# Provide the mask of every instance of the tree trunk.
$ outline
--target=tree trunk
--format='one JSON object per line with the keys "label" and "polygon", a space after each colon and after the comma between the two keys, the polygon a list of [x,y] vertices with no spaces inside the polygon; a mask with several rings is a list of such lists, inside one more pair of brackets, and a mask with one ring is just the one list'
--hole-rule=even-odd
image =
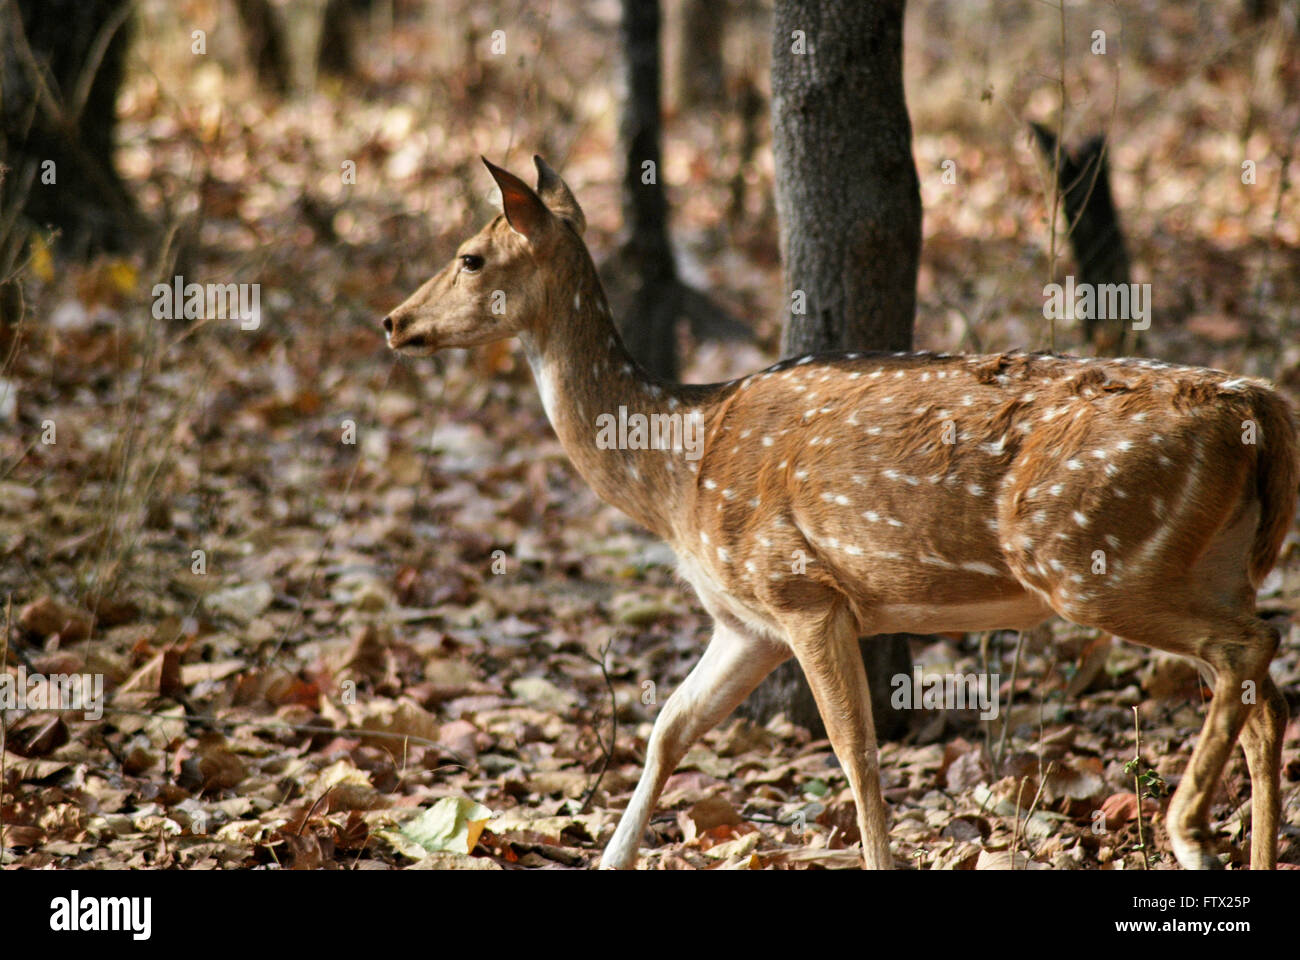
{"label": "tree trunk", "polygon": [[677,272],[668,230],[668,205],[661,177],[661,127],[660,8],[658,0],[623,0],[622,43],[624,51],[626,88],[620,127],[620,140],[625,160],[622,196],[625,235],[617,252],[600,269],[620,333],[630,354],[652,374],[666,380],[678,379],[677,321],[685,319],[697,340],[752,341],[752,331],[705,293],[682,282]]}
{"label": "tree trunk", "polygon": [[[787,356],[825,349],[898,351],[911,349],[921,229],[919,186],[911,151],[911,128],[904,97],[902,70],[903,0],[842,0],[837,3],[783,0],[777,4],[773,68],[773,131],[782,254],[787,292],[801,290],[807,295],[806,312],[793,315],[785,330],[782,347]],[[790,53],[794,31],[804,31],[809,50],[805,55]]]}
{"label": "tree trunk", "polygon": [[321,72],[332,76],[348,78],[355,75],[357,69],[355,43],[358,32],[368,21],[372,0],[329,0],[324,12],[320,39],[318,63]]}
{"label": "tree trunk", "polygon": [[259,82],[267,91],[282,96],[292,91],[304,93],[314,89],[318,72],[346,78],[354,75],[356,68],[356,38],[372,5],[372,0],[292,0],[276,7],[268,0],[234,0],[245,38]]}
{"label": "tree trunk", "polygon": [[290,72],[289,59],[282,28],[276,14],[268,0],[234,0],[246,44],[259,82],[265,89],[278,95],[287,94],[290,84]]}
{"label": "tree trunk", "polygon": [[[786,357],[822,351],[911,350],[921,229],[921,206],[902,77],[903,0],[780,0],[776,3],[772,75],[776,189],[785,285],[792,311],[782,339]],[[907,726],[905,715],[889,707],[890,677],[911,672],[907,638],[899,634],[864,638],[861,643],[872,695],[873,716],[880,737],[895,736]],[[801,723],[817,716],[812,696],[795,661],[788,661],[751,696],[745,712],[761,722],[781,711]],[[825,736],[819,718],[813,733]]]}
{"label": "tree trunk", "polygon": [[[753,79],[749,75],[740,80],[737,107],[741,121],[741,132],[736,151],[736,170],[730,185],[730,199],[728,211],[728,221],[734,229],[742,223],[746,212],[746,199],[750,189],[747,179],[747,173],[754,164],[762,142],[763,122],[767,114],[767,104]],[[762,211],[756,221],[760,230],[774,218],[774,211],[769,191],[762,190]]]}
{"label": "tree trunk", "polygon": [[[1067,231],[1077,270],[1076,280],[1096,287],[1105,284],[1129,284],[1130,265],[1109,183],[1106,137],[1096,135],[1071,152],[1061,143],[1057,186],[1063,199]],[[1126,352],[1125,335],[1130,322],[1125,318],[1098,319],[1090,317],[1083,320],[1084,337],[1100,355],[1115,355]],[[1056,162],[1057,146],[1055,133],[1034,122],[1032,127],[1041,150],[1050,166]],[[1136,332],[1128,348],[1137,348],[1137,336]]]}
{"label": "tree trunk", "polygon": [[677,106],[682,110],[717,107],[723,103],[725,92],[722,43],[728,12],[728,0],[683,0],[682,5],[676,74]]}
{"label": "tree trunk", "polygon": [[623,0],[621,31],[625,66],[626,92],[620,132],[625,162],[622,192],[625,238],[619,253],[620,269],[630,286],[627,302],[621,313],[620,332],[631,355],[652,374],[671,381],[677,377],[676,322],[679,312],[677,275],[667,229],[667,204],[660,176],[660,0]]}
{"label": "tree trunk", "polygon": [[[3,116],[0,137],[0,161],[5,167],[0,195],[4,222],[20,210],[27,220],[60,230],[60,249],[66,254],[84,259],[97,251],[124,251],[132,245],[143,226],[138,210],[113,165],[117,94],[121,85],[129,39],[130,0],[21,0],[0,5],[0,112]],[[25,230],[3,238],[5,245],[21,242]]]}

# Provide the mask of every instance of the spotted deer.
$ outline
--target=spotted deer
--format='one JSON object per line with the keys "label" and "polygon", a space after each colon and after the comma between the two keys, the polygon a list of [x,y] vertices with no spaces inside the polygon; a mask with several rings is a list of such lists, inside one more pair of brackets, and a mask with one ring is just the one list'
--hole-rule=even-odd
{"label": "spotted deer", "polygon": [[[1214,679],[1208,716],[1166,818],[1174,855],[1184,868],[1219,867],[1208,818],[1213,789],[1240,734],[1252,785],[1251,867],[1274,868],[1280,809],[1279,765],[1288,705],[1267,672],[1280,635],[1254,612],[1256,589],[1275,563],[1295,511],[1300,472],[1295,424],[1285,400],[1259,380],[1139,359],[1099,360],[1017,352],[983,356],[918,353],[814,355],[789,359],[741,379],[706,386],[663,382],[645,374],[622,346],[584,240],[585,216],[564,181],[537,157],[537,188],[484,160],[501,192],[503,213],[459,247],[453,260],[382,321],[391,349],[418,356],[517,336],[535,376],[547,416],[578,471],[599,495],[674,547],[682,573],[714,620],[713,635],[699,662],[662,707],[648,743],[644,772],[601,860],[604,868],[630,868],[663,784],[692,743],[726,717],[773,668],[793,655],[806,676],[856,802],[865,867],[893,866],[866,676],[855,638],[861,635],[1029,628],[1053,616],[1191,658]],[[646,441],[644,429],[602,444],[602,424],[623,411],[700,426],[700,445]]]}

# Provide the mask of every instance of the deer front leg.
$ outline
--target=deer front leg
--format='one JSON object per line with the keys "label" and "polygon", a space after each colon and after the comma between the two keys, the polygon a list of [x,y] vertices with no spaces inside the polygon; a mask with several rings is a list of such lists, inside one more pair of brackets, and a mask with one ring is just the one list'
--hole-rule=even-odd
{"label": "deer front leg", "polygon": [[791,643],[812,691],[835,753],[846,774],[856,802],[864,865],[868,869],[893,869],[893,860],[889,845],[887,813],[880,790],[878,753],[866,674],[857,639],[857,628],[846,610],[836,607],[830,615],[789,625]]}
{"label": "deer front leg", "polygon": [[663,786],[687,750],[699,737],[722,721],[776,666],[789,657],[789,650],[780,644],[736,632],[719,622],[701,660],[666,701],[654,725],[648,746],[644,770],[631,800],[603,854],[600,865],[602,869],[626,869],[634,864],[641,839]]}

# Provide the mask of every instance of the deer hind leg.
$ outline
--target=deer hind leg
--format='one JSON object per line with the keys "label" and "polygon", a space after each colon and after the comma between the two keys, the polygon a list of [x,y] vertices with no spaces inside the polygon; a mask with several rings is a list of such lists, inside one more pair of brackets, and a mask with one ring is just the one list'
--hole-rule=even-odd
{"label": "deer hind leg", "polygon": [[634,864],[640,842],[664,783],[693,743],[724,719],[775,667],[791,656],[788,648],[777,642],[739,632],[719,622],[702,658],[664,704],[652,730],[643,771],[632,798],[601,858],[601,869],[626,869]]}
{"label": "deer hind leg", "polygon": [[1266,672],[1259,685],[1258,696],[1259,702],[1250,713],[1240,736],[1250,775],[1252,796],[1251,839],[1251,870],[1270,870],[1276,867],[1278,829],[1281,809],[1280,780],[1282,740],[1289,714],[1287,702]]}
{"label": "deer hind leg", "polygon": [[792,647],[810,686],[836,755],[848,778],[856,803],[864,864],[867,869],[892,869],[893,861],[889,846],[887,813],[880,791],[878,752],[865,669],[857,640],[858,630],[852,618],[843,607],[835,606],[827,616],[814,619],[803,618],[787,625]]}
{"label": "deer hind leg", "polygon": [[[1273,859],[1277,819],[1281,729],[1287,708],[1266,672],[1277,643],[1277,635],[1268,625],[1249,616],[1221,623],[1214,638],[1204,643],[1198,653],[1215,672],[1214,695],[1193,755],[1169,806],[1168,827],[1175,856],[1185,869],[1216,869],[1221,866],[1210,846],[1208,815],[1212,795],[1239,734],[1250,724],[1243,740],[1252,782],[1254,824],[1252,842],[1252,865],[1262,868]],[[1249,685],[1265,700],[1260,706],[1245,695]]]}

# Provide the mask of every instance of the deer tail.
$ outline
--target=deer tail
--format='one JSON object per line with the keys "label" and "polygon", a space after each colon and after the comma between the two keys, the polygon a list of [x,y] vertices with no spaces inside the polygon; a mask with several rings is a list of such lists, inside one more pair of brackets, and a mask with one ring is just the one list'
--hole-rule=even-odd
{"label": "deer tail", "polygon": [[1297,505],[1297,493],[1300,488],[1300,449],[1294,417],[1287,401],[1275,392],[1261,390],[1256,395],[1254,406],[1258,422],[1258,453],[1256,471],[1256,491],[1261,507],[1260,519],[1249,559],[1249,576],[1256,587],[1274,566],[1295,514]]}

